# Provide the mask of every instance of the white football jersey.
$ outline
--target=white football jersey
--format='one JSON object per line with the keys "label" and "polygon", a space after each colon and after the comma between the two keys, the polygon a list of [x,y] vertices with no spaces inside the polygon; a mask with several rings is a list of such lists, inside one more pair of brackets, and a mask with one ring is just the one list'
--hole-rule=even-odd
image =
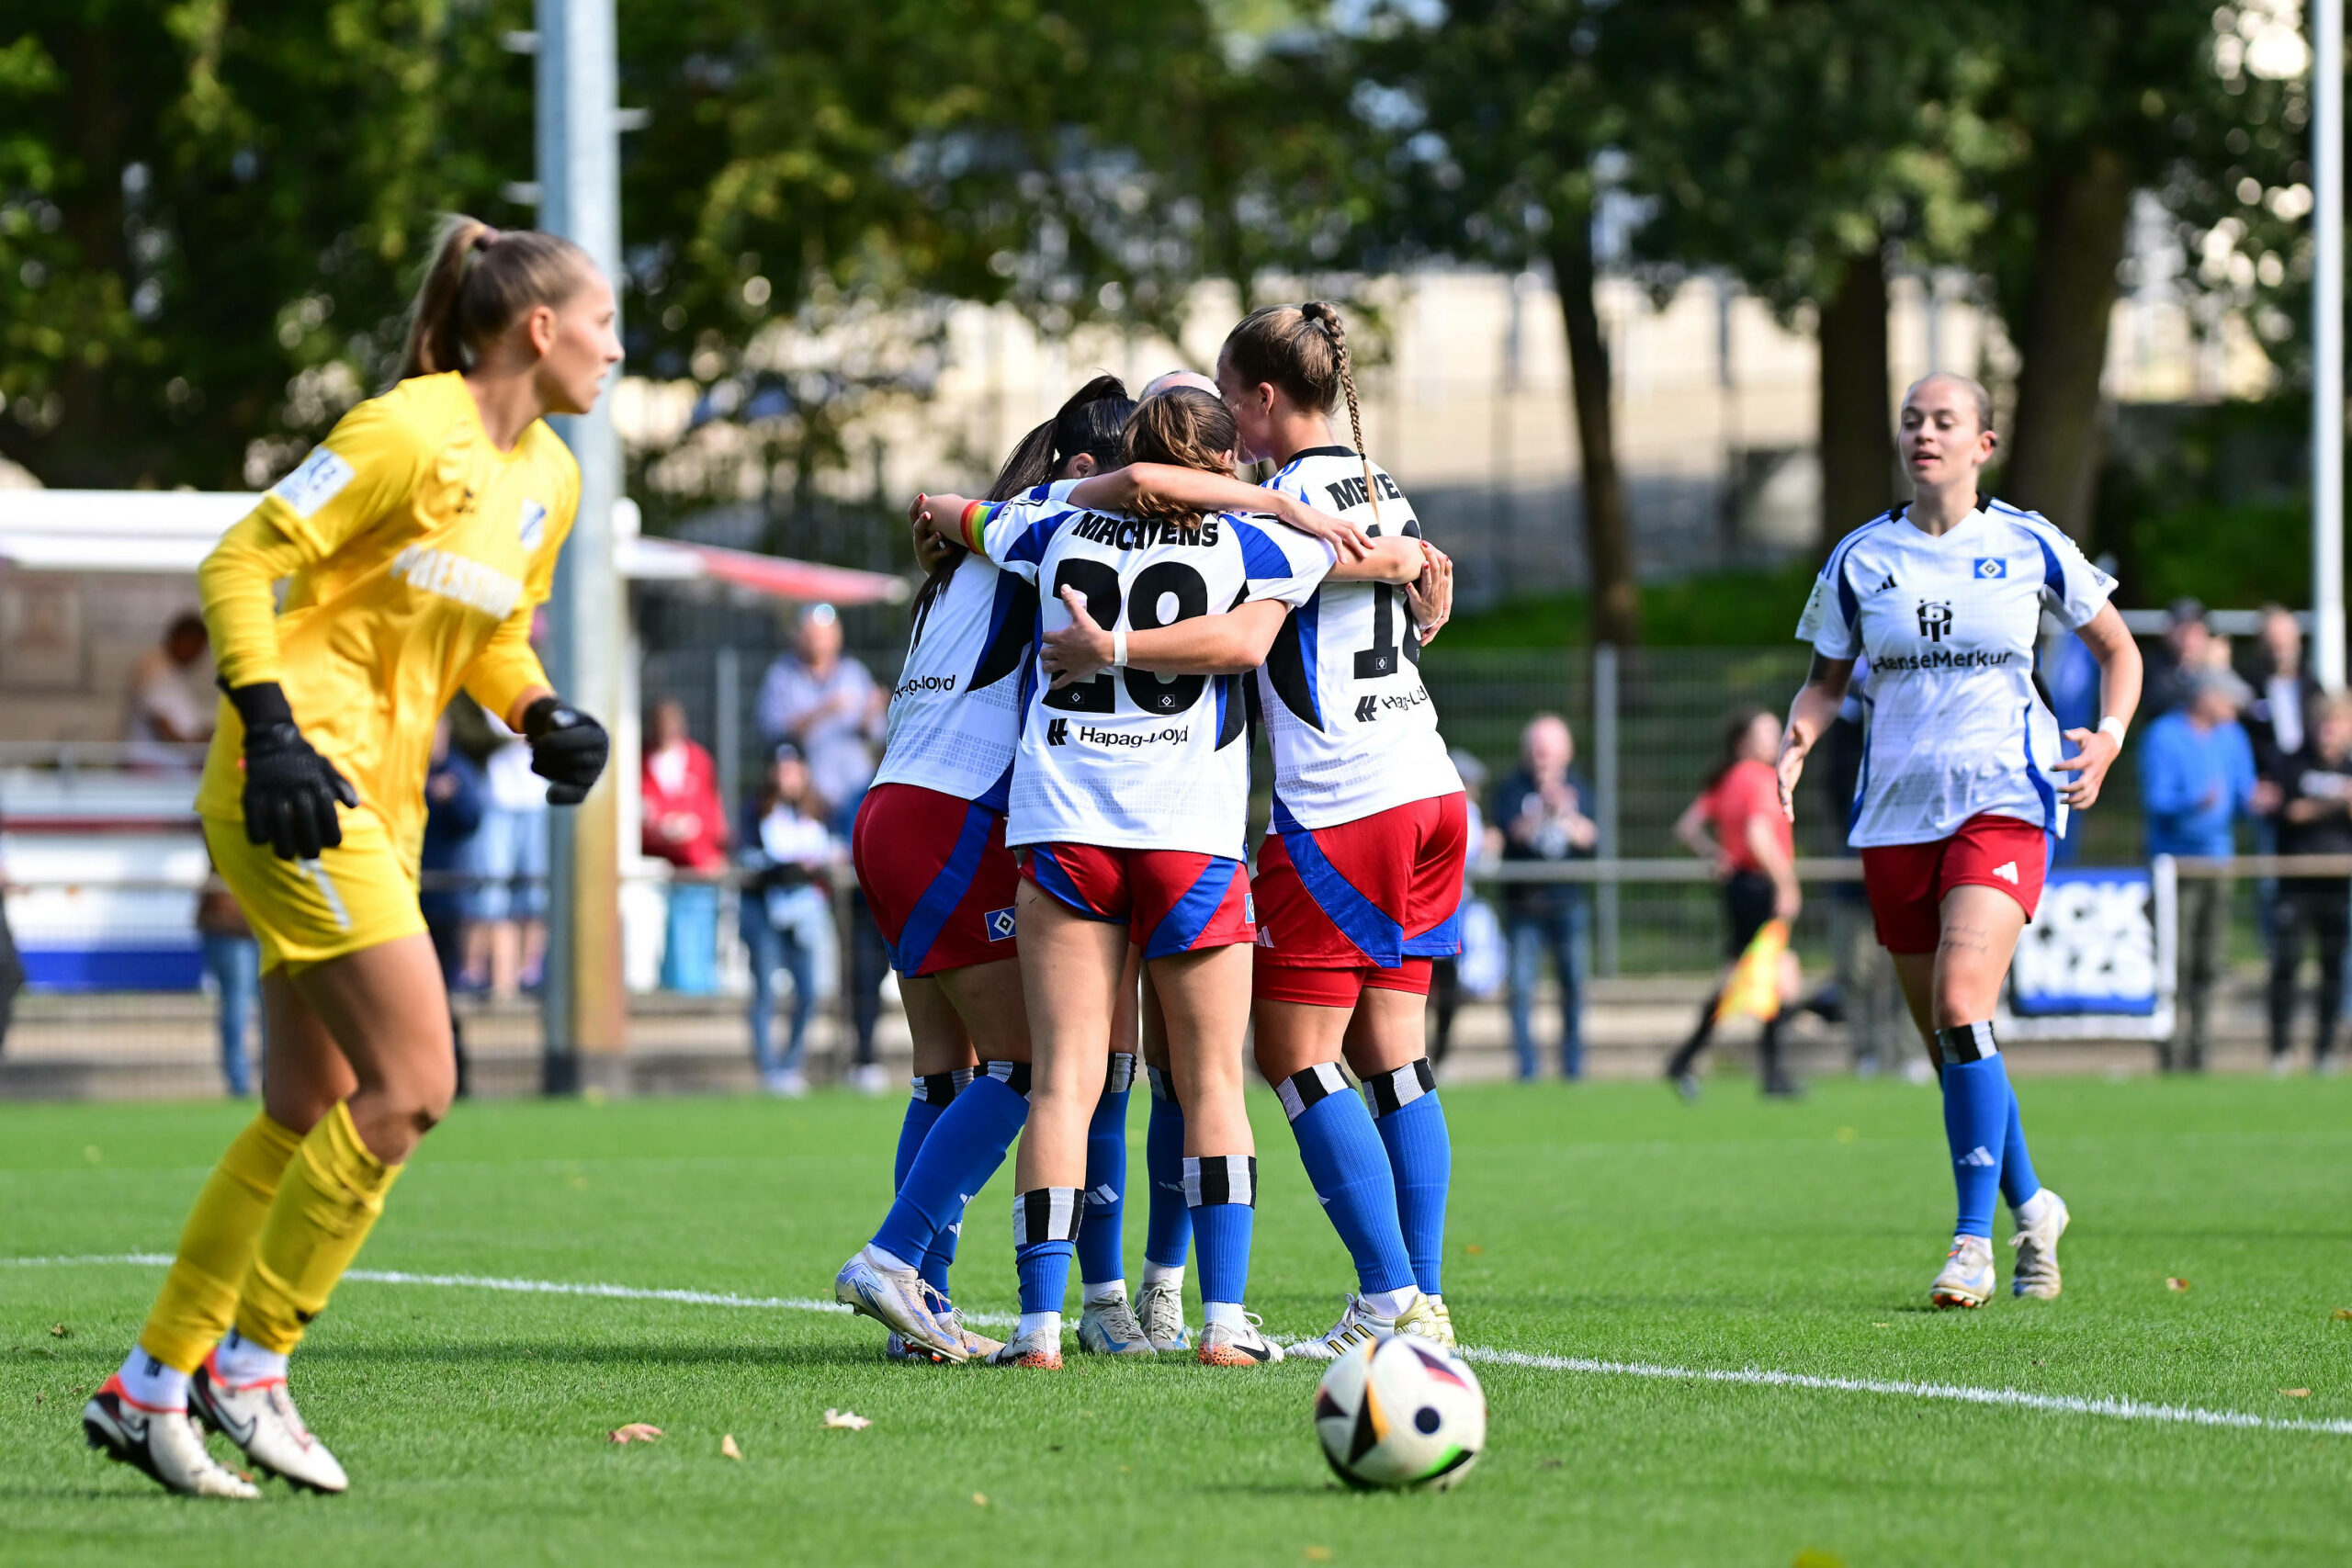
{"label": "white football jersey", "polygon": [[[1249,766],[1243,676],[1164,676],[1139,670],[1110,670],[1057,692],[1034,659],[1012,789],[1007,840],[1010,846],[1060,840],[1107,847],[1178,850],[1238,858],[1245,853]],[[1335,561],[1330,547],[1269,517],[1213,513],[1191,525],[1091,511],[1040,492],[989,512],[979,534],[989,558],[1037,585],[1041,635],[1069,624],[1060,589],[1076,587],[1103,629],[1144,630],[1271,598],[1295,606],[1307,600]]]}
{"label": "white football jersey", "polygon": [[2013,818],[2058,832],[2062,820],[2052,764],[2063,755],[2057,724],[2031,682],[2041,616],[2045,609],[2073,629],[2084,626],[2106,604],[2115,581],[2089,563],[2068,536],[2041,516],[1989,500],[1939,538],[1890,512],[1849,535],[1835,548],[1812,592],[1796,635],[1829,659],[1868,658],[1864,755],[1849,826],[1849,843],[1856,848],[1934,841],[1981,812]]}
{"label": "white football jersey", "polygon": [[914,784],[1005,811],[1021,722],[1023,691],[1030,668],[1037,619],[1037,597],[1034,583],[978,556],[967,554],[938,595],[919,613],[888,710],[887,749],[874,783]]}
{"label": "white football jersey", "polygon": [[[1399,805],[1459,792],[1464,787],[1439,733],[1434,707],[1419,669],[1419,645],[1402,589],[1386,583],[1329,582],[1320,587],[1286,622],[1255,678],[1273,757],[1275,798],[1299,824],[1312,829],[1353,821]],[[1351,449],[1337,446],[1302,451],[1267,482],[1267,487],[1361,525],[1369,534],[1422,536],[1411,505],[1386,472],[1373,465],[1370,482],[1378,487],[1377,516],[1366,482],[1366,461]]]}

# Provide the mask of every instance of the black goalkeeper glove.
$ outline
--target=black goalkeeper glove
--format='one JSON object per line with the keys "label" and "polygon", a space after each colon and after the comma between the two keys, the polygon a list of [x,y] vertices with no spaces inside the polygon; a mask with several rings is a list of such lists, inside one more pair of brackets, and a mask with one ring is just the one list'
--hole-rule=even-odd
{"label": "black goalkeeper glove", "polygon": [[537,699],[525,712],[523,730],[532,751],[532,772],[550,781],[547,797],[549,806],[572,806],[582,803],[605,769],[611,750],[608,734],[599,722],[550,695]]}
{"label": "black goalkeeper glove", "polygon": [[303,739],[279,683],[259,682],[228,692],[244,724],[244,780],[242,801],[249,841],[271,846],[279,857],[291,861],[311,860],[343,841],[336,805],[356,808],[359,800],[351,784]]}

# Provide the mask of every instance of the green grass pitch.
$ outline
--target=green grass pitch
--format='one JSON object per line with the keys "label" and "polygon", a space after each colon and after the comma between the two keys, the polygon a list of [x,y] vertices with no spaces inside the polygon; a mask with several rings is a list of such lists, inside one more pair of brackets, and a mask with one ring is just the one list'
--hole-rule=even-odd
{"label": "green grass pitch", "polygon": [[[1352,1495],[1330,1483],[1308,1423],[1313,1366],[1244,1371],[1071,1360],[1065,1374],[888,1366],[869,1324],[818,1312],[347,1281],[296,1363],[303,1407],[355,1477],[349,1496],[320,1500],[268,1485],[259,1506],[186,1503],[83,1449],[77,1407],[126,1349],[161,1275],[150,1265],[0,1265],[0,1561],[215,1563],[1257,1563],[2342,1562],[2352,1551],[2352,1438],[2314,1426],[2218,1427],[1819,1389],[1485,1364],[1492,1441],[1477,1469],[1450,1495]],[[1824,1082],[1803,1104],[1762,1104],[1736,1081],[1688,1110],[1654,1085],[1449,1089],[1457,1159],[1446,1293],[1466,1344],[1535,1354],[2144,1401],[2295,1424],[2352,1418],[2346,1199],[2352,1082],[2039,1080],[2023,1089],[2040,1170],[2073,1204],[2064,1299],[1940,1314],[1924,1309],[1952,1204],[1934,1092],[1892,1083]],[[814,1298],[883,1212],[899,1103],[831,1096],[808,1100],[462,1106],[402,1179],[362,1268]],[[213,1105],[0,1108],[0,1258],[167,1251],[198,1180],[244,1112]],[[1251,1302],[1285,1336],[1324,1327],[1350,1278],[1270,1095],[1257,1099],[1262,1192]],[[972,1206],[957,1292],[968,1308],[1012,1311],[1008,1188],[1002,1177]],[[658,1445],[614,1448],[605,1434],[631,1420],[663,1427]],[[825,1430],[828,1405],[871,1416],[865,1431]],[[1139,1190],[1126,1229],[1133,1269],[1143,1235]]]}

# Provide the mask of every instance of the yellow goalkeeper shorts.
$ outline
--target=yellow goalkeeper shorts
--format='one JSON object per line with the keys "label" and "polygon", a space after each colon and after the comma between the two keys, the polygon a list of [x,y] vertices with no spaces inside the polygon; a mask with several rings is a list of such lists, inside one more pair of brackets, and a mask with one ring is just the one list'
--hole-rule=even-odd
{"label": "yellow goalkeeper shorts", "polygon": [[418,902],[418,884],[376,814],[362,809],[340,811],[343,841],[311,862],[281,859],[270,846],[249,841],[243,821],[204,818],[203,828],[211,856],[259,942],[264,972],[283,966],[297,974],[308,966],[426,931]]}

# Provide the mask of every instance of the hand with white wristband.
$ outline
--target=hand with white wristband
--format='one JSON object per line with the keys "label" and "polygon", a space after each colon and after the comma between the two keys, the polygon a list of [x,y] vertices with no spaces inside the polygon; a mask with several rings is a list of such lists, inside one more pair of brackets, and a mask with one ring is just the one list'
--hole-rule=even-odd
{"label": "hand with white wristband", "polygon": [[2059,786],[2058,794],[2066,806],[2075,810],[2086,809],[2098,800],[2106,773],[2120,753],[2128,728],[2124,718],[2110,714],[2102,718],[2097,729],[2077,728],[2064,732],[2064,739],[2077,748],[2075,755],[2052,762],[2052,771],[2073,773],[2075,776]]}

